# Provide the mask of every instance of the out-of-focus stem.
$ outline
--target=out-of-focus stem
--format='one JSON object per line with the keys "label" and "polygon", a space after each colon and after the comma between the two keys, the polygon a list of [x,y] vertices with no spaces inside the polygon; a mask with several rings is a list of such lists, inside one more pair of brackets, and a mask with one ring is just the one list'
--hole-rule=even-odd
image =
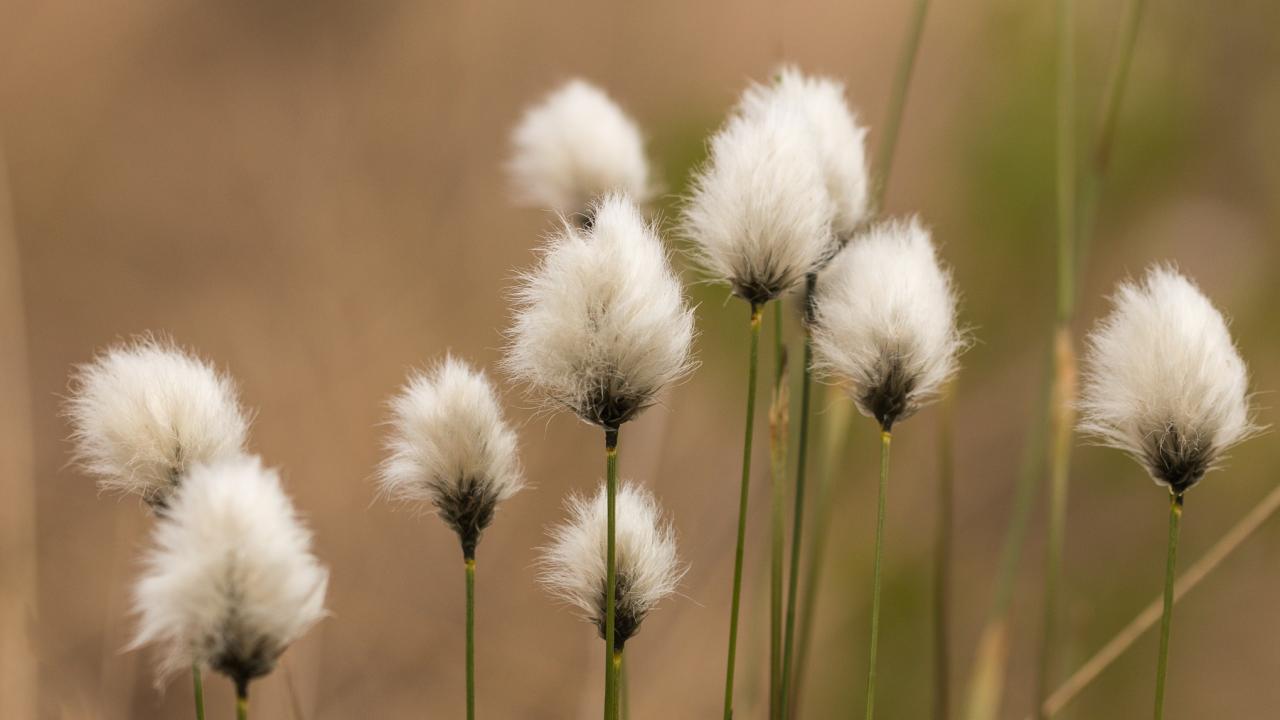
{"label": "out-of-focus stem", "polygon": [[933,597],[934,621],[934,694],[935,716],[938,720],[947,720],[950,716],[949,653],[949,629],[950,541],[952,530],[954,462],[953,453],[953,427],[956,385],[953,381],[944,393],[940,409],[938,501],[935,524]]}
{"label": "out-of-focus stem", "polygon": [[884,127],[884,135],[876,157],[876,172],[869,214],[874,215],[881,211],[896,148],[902,118],[928,9],[928,0],[916,0],[909,23],[896,70],[890,98],[889,108]]}
{"label": "out-of-focus stem", "polygon": [[1157,668],[1154,714],[1155,720],[1162,720],[1170,636],[1174,599],[1174,580],[1176,569],[1176,552],[1181,518],[1183,510],[1183,494],[1171,492],[1166,569],[1163,596],[1163,607]]}
{"label": "out-of-focus stem", "polygon": [[891,436],[889,430],[881,430],[881,456],[874,558],[872,611],[865,716],[866,720],[872,720],[874,716],[874,700],[877,676],[877,657],[881,596],[881,585],[884,536]]}
{"label": "out-of-focus stem", "polygon": [[786,473],[787,448],[789,429],[789,400],[787,352],[784,340],[783,302],[775,302],[774,325],[774,357],[775,371],[771,406],[769,412],[770,432],[771,484],[772,493],[771,502],[772,525],[771,532],[770,617],[770,719],[776,720],[781,712],[782,683],[783,560],[785,537]]}

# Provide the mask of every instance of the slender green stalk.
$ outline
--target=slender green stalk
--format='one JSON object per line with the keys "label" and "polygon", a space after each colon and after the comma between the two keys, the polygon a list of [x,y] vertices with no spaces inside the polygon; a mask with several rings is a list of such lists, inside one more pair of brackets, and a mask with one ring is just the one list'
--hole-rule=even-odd
{"label": "slender green stalk", "polygon": [[886,119],[883,141],[879,147],[876,159],[877,175],[870,209],[872,216],[881,210],[885,191],[888,182],[911,78],[914,68],[928,7],[928,0],[916,0],[897,68],[892,88],[888,115]]}
{"label": "slender green stalk", "polygon": [[476,562],[473,556],[465,558],[466,593],[466,694],[467,720],[474,720],[475,716],[475,638],[474,634],[475,622],[475,584]]}
{"label": "slender green stalk", "polygon": [[784,304],[780,301],[775,303],[774,350],[775,371],[772,401],[769,413],[770,425],[771,486],[772,491],[771,504],[772,525],[771,548],[770,603],[770,719],[778,720],[781,709],[782,666],[783,560],[785,533],[786,474],[786,459],[789,428],[789,400],[787,356],[784,334]]}
{"label": "slender green stalk", "polygon": [[619,682],[620,690],[621,720],[630,720],[630,695],[629,664],[619,652]]}
{"label": "slender green stalk", "polygon": [[248,720],[248,693],[247,682],[237,680],[236,683],[236,716],[237,720]]}
{"label": "slender green stalk", "polygon": [[724,706],[724,720],[732,720],[733,690],[743,562],[745,539],[745,527],[748,507],[749,487],[758,366],[758,356],[762,309],[760,305],[753,303],[751,307],[749,361],[747,402],[737,536],[728,646]]}
{"label": "slender green stalk", "polygon": [[806,276],[805,299],[805,324],[803,358],[801,401],[797,465],[786,611],[784,645],[781,674],[780,709],[778,718],[788,717],[791,701],[792,667],[795,638],[796,607],[803,532],[809,427],[810,422],[812,345],[809,326],[813,295],[816,284],[816,273]]}
{"label": "slender green stalk", "polygon": [[1171,492],[1167,555],[1159,651],[1157,663],[1156,688],[1154,711],[1154,720],[1162,720],[1163,712],[1169,645],[1174,599],[1174,582],[1176,567],[1176,552],[1181,518],[1183,510],[1183,494]]}
{"label": "slender green stalk", "polygon": [[877,671],[877,653],[879,626],[883,546],[891,437],[889,430],[881,430],[881,464],[878,496],[873,585],[873,595],[865,718],[871,720],[874,716],[874,699]]}
{"label": "slender green stalk", "polygon": [[195,712],[197,720],[204,720],[205,716],[203,687],[201,670],[199,664],[197,663],[192,665],[192,671],[194,694]]}
{"label": "slender green stalk", "polygon": [[605,428],[606,459],[607,529],[606,569],[607,575],[606,604],[605,669],[605,705],[604,716],[605,720],[615,720],[617,713],[617,682],[614,659],[616,648],[615,637],[617,580],[616,571],[616,499],[618,482],[617,473],[617,447],[619,430],[615,428]]}
{"label": "slender green stalk", "polygon": [[935,528],[933,600],[934,620],[934,694],[935,716],[938,720],[947,720],[950,716],[949,653],[949,634],[950,540],[952,529],[953,497],[953,427],[955,407],[954,398],[956,388],[953,382],[943,396],[940,411],[938,508],[936,514]]}

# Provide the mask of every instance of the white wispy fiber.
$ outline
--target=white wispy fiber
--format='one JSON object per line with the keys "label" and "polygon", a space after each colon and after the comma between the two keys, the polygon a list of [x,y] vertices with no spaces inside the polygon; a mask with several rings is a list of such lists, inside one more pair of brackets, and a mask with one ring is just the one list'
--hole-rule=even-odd
{"label": "white wispy fiber", "polygon": [[683,231],[694,243],[697,260],[712,276],[729,284],[735,294],[754,304],[767,302],[795,287],[808,273],[816,270],[828,256],[835,213],[817,151],[811,122],[800,108],[787,103],[768,103],[750,113],[735,112],[709,141],[709,159],[696,174],[683,213]]}
{"label": "white wispy fiber", "polygon": [[1084,365],[1080,430],[1103,444],[1124,451],[1144,465],[1154,480],[1180,493],[1197,483],[1221,458],[1226,450],[1257,432],[1249,406],[1247,369],[1233,342],[1225,319],[1192,282],[1171,268],[1157,265],[1150,268],[1141,282],[1123,281],[1112,298],[1113,309],[1088,336]]}
{"label": "white wispy fiber", "polygon": [[653,190],[641,133],[636,124],[603,90],[581,79],[573,79],[551,93],[536,105],[528,109],[514,130],[511,138],[513,154],[508,167],[518,201],[532,206],[555,210],[566,215],[585,213],[594,199],[608,191],[623,192],[644,203]]}
{"label": "white wispy fiber", "polygon": [[146,555],[144,572],[135,587],[134,598],[140,626],[130,649],[153,643],[160,644],[159,676],[162,681],[175,671],[198,664],[210,667],[242,683],[270,672],[280,654],[323,616],[328,573],[310,552],[311,534],[300,522],[274,471],[263,467],[258,457],[242,457],[194,466],[153,532],[153,546]]}
{"label": "white wispy fiber", "polygon": [[646,222],[633,200],[612,192],[594,204],[594,222],[587,230],[566,224],[546,244],[537,268],[521,276],[515,295],[516,310],[504,364],[509,373],[549,406],[568,408],[585,421],[613,430],[652,404],[662,388],[684,377],[691,369],[690,351],[694,330],[693,316],[655,227]]}
{"label": "white wispy fiber", "polygon": [[153,505],[163,507],[184,473],[191,465],[239,455],[244,449],[249,421],[239,402],[233,381],[199,358],[166,341],[146,337],[109,348],[90,363],[75,368],[65,409],[72,427],[75,459],[90,473],[98,477],[101,489],[138,494]]}
{"label": "white wispy fiber", "polygon": [[[679,560],[674,528],[664,517],[653,495],[640,485],[624,481],[620,485],[616,499],[616,546],[615,643],[618,649],[639,631],[641,623],[660,601],[674,592],[687,569]],[[603,484],[591,498],[572,494],[566,501],[569,520],[550,531],[551,544],[542,549],[540,581],[550,592],[582,612],[585,619],[596,625],[601,637],[605,637],[607,585],[607,491]]]}
{"label": "white wispy fiber", "polygon": [[497,396],[485,374],[450,356],[442,362],[425,373],[414,372],[401,392],[391,401],[392,429],[387,445],[389,455],[380,468],[379,479],[382,490],[394,500],[431,503],[458,534],[468,557],[472,557],[480,535],[492,520],[498,503],[509,498],[524,486],[517,454],[517,437],[504,420]]}
{"label": "white wispy fiber", "polygon": [[846,99],[844,84],[833,78],[821,76],[806,76],[795,66],[782,66],[771,84],[753,84],[744,94],[739,106],[740,112],[749,115],[767,113],[777,104],[794,108],[807,119],[834,212],[832,222],[834,235],[841,240],[847,240],[865,221],[868,213],[869,183],[865,151],[866,128],[860,126]]}
{"label": "white wispy fiber", "polygon": [[936,396],[958,367],[957,357],[966,341],[957,327],[957,301],[949,272],[940,265],[928,231],[914,217],[906,221],[892,221],[876,225],[847,245],[819,275],[815,298],[813,337],[815,370],[846,385],[862,414],[875,418],[886,431],[896,422],[912,415],[920,406]]}

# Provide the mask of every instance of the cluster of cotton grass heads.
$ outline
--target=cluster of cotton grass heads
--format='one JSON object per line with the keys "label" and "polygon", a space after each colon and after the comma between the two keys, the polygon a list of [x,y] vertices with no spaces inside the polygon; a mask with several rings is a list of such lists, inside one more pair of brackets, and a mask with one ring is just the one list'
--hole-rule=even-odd
{"label": "cluster of cotton grass heads", "polygon": [[162,683],[180,669],[192,668],[197,717],[204,717],[201,668],[211,668],[233,680],[239,717],[247,717],[249,681],[271,672],[283,651],[323,617],[328,574],[311,553],[311,537],[282,488],[278,474],[244,451],[249,421],[238,399],[234,383],[203,360],[169,342],[145,337],[112,347],[74,373],[66,411],[72,425],[75,454],[86,471],[97,476],[103,490],[139,496],[155,510],[157,521],[134,594],[139,626],[131,648],[158,644],[157,683]]}

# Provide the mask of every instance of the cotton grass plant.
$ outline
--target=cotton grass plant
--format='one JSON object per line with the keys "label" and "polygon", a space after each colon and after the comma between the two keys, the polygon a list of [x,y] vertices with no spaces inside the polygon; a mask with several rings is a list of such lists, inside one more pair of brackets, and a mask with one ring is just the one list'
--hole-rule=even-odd
{"label": "cotton grass plant", "polygon": [[956,323],[957,301],[949,273],[940,266],[928,232],[914,219],[879,224],[849,244],[819,276],[814,305],[814,371],[844,386],[860,412],[878,422],[881,438],[881,468],[878,498],[866,709],[866,719],[873,718],[876,683],[882,561],[891,433],[895,424],[908,418],[933,399],[958,369],[957,357],[966,342]]}
{"label": "cotton grass plant", "polygon": [[466,605],[466,717],[475,718],[475,605],[476,549],[483,533],[494,518],[498,505],[523,488],[523,478],[517,455],[516,435],[504,421],[497,397],[486,376],[456,358],[449,357],[426,372],[414,372],[401,392],[391,401],[392,416],[387,458],[380,468],[379,481],[383,492],[394,500],[432,507],[459,538],[465,569]]}
{"label": "cotton grass plant", "polygon": [[1176,564],[1176,550],[1185,494],[1220,463],[1227,450],[1258,432],[1249,405],[1248,374],[1223,317],[1193,283],[1169,267],[1154,266],[1140,282],[1123,282],[1113,297],[1113,311],[1089,334],[1081,408],[1081,431],[1101,444],[1123,451],[1139,463],[1156,483],[1168,490],[1170,500],[1168,546],[1156,681],[1154,717],[1159,720],[1163,713]]}
{"label": "cotton grass plant", "polygon": [[633,198],[610,192],[593,204],[590,225],[580,226],[566,222],[546,243],[537,268],[521,275],[515,294],[515,310],[504,363],[512,378],[527,385],[531,396],[547,411],[569,410],[581,420],[604,431],[606,459],[606,568],[607,584],[605,616],[605,718],[617,713],[617,674],[612,655],[616,640],[616,508],[619,434],[622,426],[656,403],[662,390],[684,378],[692,369],[691,346],[694,334],[693,317],[655,226],[645,220]]}

